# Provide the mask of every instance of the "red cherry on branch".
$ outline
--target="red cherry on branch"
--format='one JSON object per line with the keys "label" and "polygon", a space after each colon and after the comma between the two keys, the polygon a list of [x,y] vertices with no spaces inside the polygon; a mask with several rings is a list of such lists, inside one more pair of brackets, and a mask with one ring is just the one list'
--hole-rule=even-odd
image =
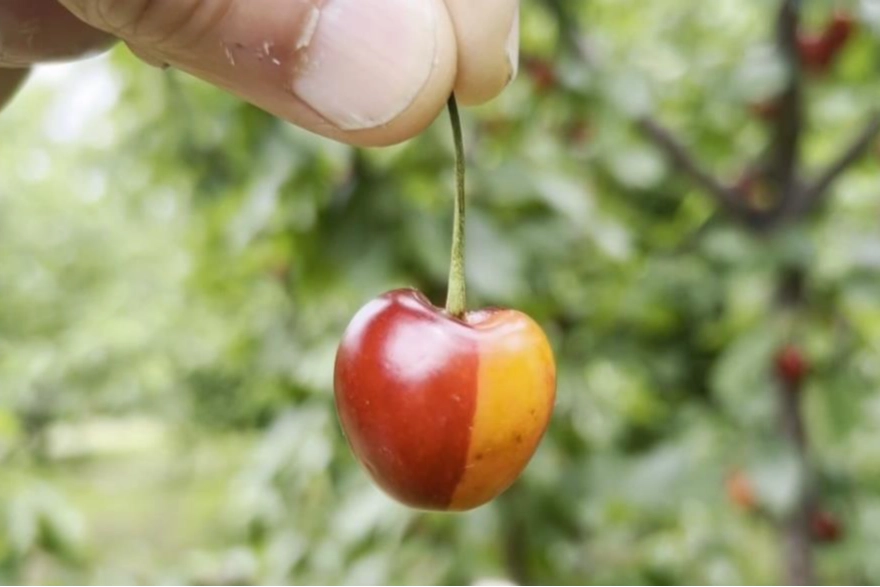
{"label": "red cherry on branch", "polygon": [[826,41],[834,50],[838,50],[845,46],[854,33],[855,27],[855,23],[852,17],[848,13],[841,11],[837,11],[834,15],[827,27],[824,36]]}
{"label": "red cherry on branch", "polygon": [[338,350],[335,374],[335,393],[339,416],[352,450],[379,486],[401,502],[420,509],[465,510],[484,504],[508,488],[524,469],[547,428],[555,397],[555,365],[549,344],[541,328],[523,313],[498,309],[467,312],[460,320],[433,305],[415,290],[392,291],[367,304],[353,319]]}
{"label": "red cherry on branch", "polygon": [[798,36],[798,46],[801,62],[804,68],[809,72],[817,75],[826,73],[829,69],[835,52],[823,36],[816,36],[803,34]]}
{"label": "red cherry on branch", "polygon": [[826,73],[831,67],[854,33],[856,24],[851,15],[844,11],[837,11],[820,34],[816,35],[802,33],[798,34],[798,48],[802,64],[808,72],[819,75]]}
{"label": "red cherry on branch", "polygon": [[839,541],[843,536],[843,526],[840,520],[833,514],[827,511],[821,510],[813,513],[810,520],[811,532],[813,539],[818,542],[830,543]]}
{"label": "red cherry on branch", "polygon": [[787,345],[778,352],[775,358],[775,368],[777,376],[780,380],[794,387],[799,387],[808,373],[809,369],[809,365],[801,350],[797,347],[793,345]]}
{"label": "red cherry on branch", "polygon": [[531,57],[523,60],[524,68],[528,73],[538,91],[545,92],[553,89],[557,87],[559,83],[557,72],[553,64],[548,60],[536,57]]}

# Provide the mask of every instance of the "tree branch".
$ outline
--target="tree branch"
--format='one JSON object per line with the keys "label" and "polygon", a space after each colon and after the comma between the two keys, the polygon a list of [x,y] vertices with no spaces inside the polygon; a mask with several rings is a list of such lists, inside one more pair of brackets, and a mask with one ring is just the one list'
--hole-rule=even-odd
{"label": "tree branch", "polygon": [[704,169],[683,145],[666,129],[660,123],[649,117],[644,117],[638,121],[638,128],[667,155],[673,164],[692,179],[695,183],[715,199],[718,204],[728,213],[737,218],[743,218],[747,211],[734,190],[723,185],[714,175]]}
{"label": "tree branch", "polygon": [[801,489],[794,507],[784,521],[785,578],[788,585],[816,585],[812,546],[811,517],[815,500],[813,492],[813,484],[807,447],[807,438],[802,412],[802,400],[803,390],[793,385],[780,382],[778,388],[781,422],[784,437],[795,451],[801,478]]}
{"label": "tree branch", "polygon": [[[803,416],[804,378],[787,378],[777,373],[777,390],[781,433],[796,455],[800,478],[800,490],[795,504],[783,521],[785,580],[788,585],[816,585],[812,541],[811,517],[816,499],[814,481],[809,453],[808,435]],[[776,306],[779,312],[796,314],[806,303],[806,275],[803,269],[798,267],[790,267],[782,270],[779,276]]]}
{"label": "tree branch", "polygon": [[[799,178],[799,161],[804,122],[802,77],[799,39],[801,0],[781,0],[777,22],[777,45],[788,71],[787,84],[780,97],[780,114],[771,143],[770,173],[779,191],[779,201],[768,216],[771,226],[795,218],[806,200],[806,193]],[[815,585],[815,575],[810,528],[811,481],[807,475],[806,435],[801,409],[802,391],[780,381],[779,386],[781,424],[783,435],[795,450],[802,470],[802,490],[797,503],[784,522],[784,553],[786,582],[791,585]],[[794,309],[803,302],[803,277],[800,270],[781,275],[781,305],[783,309]]]}
{"label": "tree branch", "polygon": [[802,77],[798,38],[801,0],[782,0],[777,21],[777,30],[776,35],[778,48],[788,70],[788,80],[785,88],[780,96],[779,115],[772,140],[770,173],[780,193],[779,207],[785,208],[799,195],[796,185],[800,151],[800,145],[804,127]]}
{"label": "tree branch", "polygon": [[880,113],[875,112],[869,117],[866,127],[854,137],[850,143],[842,152],[818,177],[807,189],[803,199],[802,208],[798,211],[802,214],[807,214],[813,211],[825,198],[829,193],[832,186],[847,170],[866,154],[872,144],[880,134]]}

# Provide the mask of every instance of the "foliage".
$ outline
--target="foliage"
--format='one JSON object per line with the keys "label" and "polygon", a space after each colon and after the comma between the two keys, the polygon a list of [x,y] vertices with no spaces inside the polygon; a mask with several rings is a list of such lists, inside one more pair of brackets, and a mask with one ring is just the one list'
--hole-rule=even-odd
{"label": "foliage", "polygon": [[[765,142],[765,125],[750,114],[749,104],[773,95],[782,73],[771,46],[773,2],[596,0],[564,5],[584,32],[585,55],[575,53],[549,4],[525,3],[523,73],[493,105],[465,113],[471,203],[467,269],[472,305],[515,305],[544,324],[556,349],[560,374],[558,407],[548,437],[522,480],[496,503],[466,515],[411,512],[382,497],[353,462],[335,420],[331,387],[335,344],[357,307],[387,289],[412,284],[442,304],[447,272],[453,179],[451,141],[445,119],[405,146],[361,152],[316,139],[177,72],[149,71],[120,49],[107,59],[43,70],[0,121],[0,582],[393,583],[471,583],[493,577],[524,583],[774,583],[781,573],[776,519],[791,505],[798,475],[778,429],[772,374],[773,352],[790,335],[805,348],[812,362],[805,407],[824,503],[845,521],[845,538],[820,550],[820,574],[826,582],[880,582],[880,449],[877,352],[880,347],[877,155],[852,168],[818,218],[761,238],[735,228],[633,128],[637,115],[657,111],[719,175],[734,181]],[[880,14],[865,0],[859,11],[862,27],[831,75],[810,81],[807,163],[816,168],[835,154],[880,95],[876,73]],[[809,309],[793,317],[774,310],[776,274],[791,264],[808,268]],[[748,471],[765,513],[745,514],[728,501],[723,480],[736,467]],[[808,18],[821,22],[832,5],[816,1]],[[552,65],[551,83],[533,66]]]}

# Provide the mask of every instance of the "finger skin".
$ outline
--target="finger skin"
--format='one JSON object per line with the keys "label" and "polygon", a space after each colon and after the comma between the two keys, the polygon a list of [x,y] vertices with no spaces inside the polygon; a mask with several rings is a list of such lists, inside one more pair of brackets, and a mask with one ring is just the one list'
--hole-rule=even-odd
{"label": "finger skin", "polygon": [[0,0],[0,66],[11,67],[25,67],[40,62],[69,60],[84,57],[106,49],[114,43],[114,38],[107,33],[84,24],[55,0]]}
{"label": "finger skin", "polygon": [[[155,63],[166,63],[220,87],[272,113],[320,135],[358,146],[374,146],[398,143],[422,132],[443,109],[453,86],[457,60],[455,35],[443,0],[64,0],[63,4],[88,23],[113,33],[138,49],[138,54],[151,53]],[[335,23],[340,20],[340,6],[353,13],[370,2],[381,10],[384,5],[404,12],[412,6],[428,6],[432,21],[427,34],[410,33],[409,38],[423,40],[432,51],[424,63],[425,75],[414,80],[410,95],[401,89],[402,101],[392,118],[357,130],[350,125],[336,123],[321,112],[322,106],[334,102],[333,89],[339,86],[339,98],[373,100],[392,94],[399,76],[398,64],[387,60],[376,65],[377,76],[355,87],[345,86],[345,77],[326,85],[327,99],[308,105],[296,85],[311,71],[334,58],[327,51],[318,58],[311,54],[318,46],[327,45],[322,35],[336,34]],[[382,26],[392,30],[415,26],[410,20],[396,21],[392,12],[373,19],[365,19],[363,34],[347,34],[337,41],[351,45],[362,42],[369,51],[369,33]],[[405,64],[408,56],[403,50],[395,58]],[[381,42],[393,42],[396,35],[388,33]]]}
{"label": "finger skin", "polygon": [[497,96],[512,80],[518,71],[519,49],[519,0],[445,0],[454,24],[458,47],[458,68],[455,90],[458,101],[464,105],[477,105],[487,102]]}
{"label": "finger skin", "polygon": [[0,112],[8,104],[23,84],[29,74],[30,70],[26,68],[0,68]]}

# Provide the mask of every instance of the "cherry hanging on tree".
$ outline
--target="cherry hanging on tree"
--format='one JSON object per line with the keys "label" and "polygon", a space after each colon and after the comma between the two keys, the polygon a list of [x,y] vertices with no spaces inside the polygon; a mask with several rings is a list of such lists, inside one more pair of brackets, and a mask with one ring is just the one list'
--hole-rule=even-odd
{"label": "cherry hanging on tree", "polygon": [[809,365],[801,349],[791,343],[780,349],[775,358],[775,369],[777,377],[790,388],[794,390],[799,390],[809,370]]}
{"label": "cherry hanging on tree", "polygon": [[799,53],[802,64],[806,71],[812,74],[819,75],[826,74],[833,66],[855,31],[855,22],[849,13],[839,9],[827,22],[823,30],[818,34],[799,31],[797,39]]}
{"label": "cherry hanging on tree", "polygon": [[810,521],[812,537],[816,542],[829,544],[840,541],[844,535],[844,531],[842,523],[839,518],[832,513],[826,510],[819,509],[813,513]]}

